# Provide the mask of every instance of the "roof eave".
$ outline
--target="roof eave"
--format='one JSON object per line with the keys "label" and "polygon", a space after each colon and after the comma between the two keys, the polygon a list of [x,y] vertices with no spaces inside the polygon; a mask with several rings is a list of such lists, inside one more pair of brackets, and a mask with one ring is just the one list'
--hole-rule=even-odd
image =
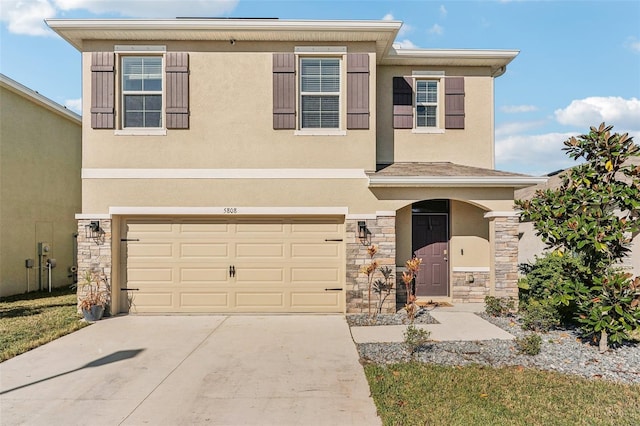
{"label": "roof eave", "polygon": [[[260,19],[212,19],[189,18],[185,19],[50,19],[44,20],[49,27],[79,51],[83,50],[83,41],[91,39],[96,40],[111,39],[104,34],[114,31],[129,31],[129,37],[136,32],[139,36],[131,39],[138,40],[161,39],[166,32],[185,33],[196,31],[210,31],[214,40],[216,32],[232,32],[239,35],[244,33],[250,41],[250,34],[265,33],[299,33],[302,41],[302,34],[319,33],[343,34],[331,39],[335,41],[350,41],[348,34],[363,33],[376,33],[382,37],[369,37],[378,44],[378,53],[382,56],[386,56],[390,50],[397,33],[402,25],[402,21],[372,20],[361,21],[351,20],[296,20]],[[88,31],[95,33],[94,37],[88,38],[84,35]]]}
{"label": "roof eave", "polygon": [[79,125],[82,123],[82,117],[76,113],[57,103],[35,91],[0,73],[0,86],[27,99],[73,122]]}
{"label": "roof eave", "polygon": [[544,177],[517,176],[513,177],[496,177],[490,176],[484,177],[462,176],[450,176],[446,177],[438,176],[369,176],[369,187],[373,188],[388,187],[495,187],[524,188],[546,182],[548,178]]}
{"label": "roof eave", "polygon": [[393,48],[382,60],[382,64],[391,65],[423,65],[444,66],[448,65],[467,66],[488,66],[492,68],[494,77],[502,75],[505,71],[507,65],[521,52],[518,50],[493,50],[471,49],[399,49]]}

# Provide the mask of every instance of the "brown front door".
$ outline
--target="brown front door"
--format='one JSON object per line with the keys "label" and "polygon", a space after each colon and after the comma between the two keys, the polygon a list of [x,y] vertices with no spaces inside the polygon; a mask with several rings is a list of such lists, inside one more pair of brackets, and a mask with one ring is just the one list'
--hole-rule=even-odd
{"label": "brown front door", "polygon": [[448,214],[422,214],[413,216],[412,230],[413,252],[415,256],[423,260],[415,282],[415,295],[421,297],[448,296],[449,285],[448,280]]}

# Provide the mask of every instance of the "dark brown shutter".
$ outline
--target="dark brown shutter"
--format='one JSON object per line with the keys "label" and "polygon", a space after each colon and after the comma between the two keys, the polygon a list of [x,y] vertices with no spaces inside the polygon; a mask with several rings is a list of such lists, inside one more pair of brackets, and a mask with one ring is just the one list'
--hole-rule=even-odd
{"label": "dark brown shutter", "polygon": [[413,128],[413,90],[412,86],[413,82],[412,78],[398,77],[393,77],[393,127],[397,129],[409,129]]}
{"label": "dark brown shutter", "polygon": [[295,57],[293,53],[273,53],[273,129],[296,129],[295,110]]}
{"label": "dark brown shutter", "polygon": [[465,125],[465,114],[464,99],[465,95],[464,82],[464,77],[447,77],[445,80],[445,129],[464,129]]}
{"label": "dark brown shutter", "polygon": [[184,52],[167,52],[166,57],[165,71],[166,73],[166,125],[167,129],[189,129],[189,77],[188,54]]}
{"label": "dark brown shutter", "polygon": [[369,55],[365,53],[361,54],[347,54],[347,129],[369,129]]}
{"label": "dark brown shutter", "polygon": [[114,102],[115,98],[114,89],[114,66],[115,54],[112,52],[92,52],[91,73],[91,126],[95,129],[113,129],[115,121],[114,118]]}

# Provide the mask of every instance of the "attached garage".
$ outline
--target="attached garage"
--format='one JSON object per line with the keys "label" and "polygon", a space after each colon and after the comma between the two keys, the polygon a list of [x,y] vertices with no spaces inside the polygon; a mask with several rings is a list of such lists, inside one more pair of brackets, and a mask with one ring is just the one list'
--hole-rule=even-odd
{"label": "attached garage", "polygon": [[239,217],[213,217],[209,218],[129,218],[121,222],[123,283],[132,297],[130,313],[181,313],[272,312],[276,313],[297,312],[345,312],[344,284],[345,280],[344,237],[344,217],[289,217],[267,218]]}

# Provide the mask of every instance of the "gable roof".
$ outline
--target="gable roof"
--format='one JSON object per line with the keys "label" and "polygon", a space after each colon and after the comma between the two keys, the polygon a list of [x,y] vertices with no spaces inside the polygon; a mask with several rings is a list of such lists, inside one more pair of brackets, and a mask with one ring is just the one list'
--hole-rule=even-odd
{"label": "gable roof", "polygon": [[81,125],[81,116],[61,105],[55,102],[33,90],[0,73],[0,87],[4,88],[25,98],[32,102],[33,102],[80,125]]}
{"label": "gable roof", "polygon": [[382,20],[314,20],[178,18],[174,19],[46,19],[47,25],[78,50],[83,52],[86,47],[85,41],[98,40],[157,41],[176,40],[229,41],[280,41],[318,43],[363,42],[376,42],[377,62],[385,65],[488,66],[492,68],[494,76],[503,74],[507,64],[517,56],[520,51],[514,50],[486,50],[394,49],[392,45],[402,25],[402,21]]}
{"label": "gable roof", "polygon": [[449,162],[431,162],[415,163],[409,162],[405,163],[399,162],[390,165],[373,173],[368,173],[370,187],[397,187],[416,186],[431,187],[437,186],[458,187],[509,187],[520,188],[538,184],[546,181],[547,177],[535,177],[526,175],[462,165]]}

